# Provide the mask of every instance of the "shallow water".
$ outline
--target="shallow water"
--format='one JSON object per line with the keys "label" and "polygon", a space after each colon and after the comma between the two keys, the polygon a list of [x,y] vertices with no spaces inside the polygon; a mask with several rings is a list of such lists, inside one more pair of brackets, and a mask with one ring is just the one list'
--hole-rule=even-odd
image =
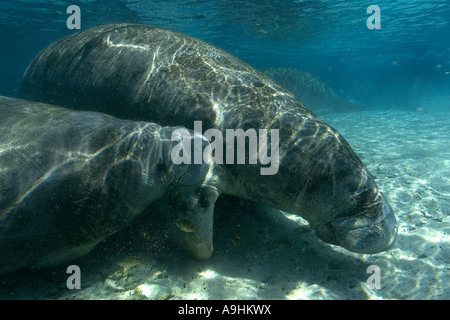
{"label": "shallow water", "polygon": [[[24,274],[16,271],[13,282],[10,277],[1,278],[2,284],[0,293],[2,298],[61,299],[449,299],[450,220],[449,215],[450,194],[448,189],[450,165],[448,161],[449,151],[441,150],[449,138],[448,130],[444,131],[446,113],[427,114],[419,112],[397,111],[366,111],[344,114],[330,114],[323,117],[343,133],[368,166],[382,189],[386,193],[399,222],[399,233],[395,246],[387,252],[370,255],[355,254],[320,241],[304,220],[280,211],[264,208],[247,201],[224,197],[216,204],[215,251],[209,261],[190,260],[183,252],[164,241],[164,215],[162,210],[142,218],[140,222],[107,240],[83,259],[74,262],[83,267],[82,289],[74,292],[65,287],[65,266]],[[380,289],[370,289],[367,285],[369,265],[379,265],[382,276]],[[416,144],[420,144],[427,135],[435,135],[433,144],[421,145],[422,154],[410,158]],[[396,139],[411,142],[399,148]],[[366,129],[362,134],[358,128],[360,124]],[[394,124],[397,130],[390,129]]]}
{"label": "shallow water", "polygon": [[[386,252],[370,255],[355,254],[320,241],[305,221],[290,214],[231,197],[222,197],[216,207],[213,256],[207,261],[190,260],[182,251],[169,244],[163,228],[165,221],[163,207],[143,216],[136,224],[106,240],[85,257],[73,263],[83,266],[82,290],[67,290],[65,266],[24,273],[18,270],[11,276],[0,276],[0,299],[359,299],[450,299],[450,259],[450,19],[449,1],[380,1],[376,3],[381,8],[381,30],[369,30],[366,25],[368,3],[363,1],[188,1],[46,1],[8,0],[0,3],[0,95],[19,97],[21,78],[29,62],[42,49],[52,42],[76,31],[67,29],[67,6],[74,4],[81,8],[81,29],[105,23],[130,22],[150,24],[183,32],[219,46],[268,74],[305,102],[310,109],[342,134],[367,166],[390,203],[399,223],[399,233],[395,246]],[[380,266],[381,289],[369,289],[367,268],[371,265]]]}

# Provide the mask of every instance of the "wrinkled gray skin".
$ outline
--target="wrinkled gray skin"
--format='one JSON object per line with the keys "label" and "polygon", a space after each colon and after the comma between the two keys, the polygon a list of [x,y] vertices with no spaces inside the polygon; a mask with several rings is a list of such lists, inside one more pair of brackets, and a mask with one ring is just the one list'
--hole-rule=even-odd
{"label": "wrinkled gray skin", "polygon": [[[212,165],[174,165],[171,160],[171,149],[177,142],[170,141],[174,127],[162,127],[153,123],[121,120],[95,112],[81,112],[24,100],[0,97],[0,272],[32,267],[46,267],[69,261],[84,255],[103,239],[128,225],[153,201],[164,196],[168,189],[181,198],[185,196],[192,199],[204,193],[211,193],[211,186],[203,181]],[[198,227],[196,235],[199,239],[212,239],[212,208],[204,207],[202,221],[193,220]],[[199,212],[194,201],[183,208],[183,216],[190,217],[192,210]],[[179,232],[183,237],[183,232],[174,227],[174,238]]]}
{"label": "wrinkled gray skin", "polygon": [[[117,24],[91,28],[59,40],[40,52],[30,64],[24,76],[22,91],[23,97],[60,104],[72,108],[81,108],[105,112],[121,118],[151,121],[167,125],[181,125],[192,129],[195,120],[203,121],[203,129],[216,128],[224,132],[228,128],[280,129],[280,153],[279,172],[274,175],[260,175],[260,165],[225,165],[236,181],[232,187],[224,186],[223,192],[256,201],[267,206],[303,216],[322,240],[359,253],[376,253],[387,249],[394,241],[397,230],[395,217],[390,206],[364,165],[341,135],[318,118],[290,93],[262,74],[231,54],[197,39],[175,32],[150,26]],[[210,253],[201,252],[199,256],[208,257]]]}

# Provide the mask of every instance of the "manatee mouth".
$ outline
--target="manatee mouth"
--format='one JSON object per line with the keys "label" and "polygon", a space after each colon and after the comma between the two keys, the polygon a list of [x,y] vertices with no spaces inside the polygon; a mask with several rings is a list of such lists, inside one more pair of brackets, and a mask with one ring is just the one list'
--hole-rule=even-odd
{"label": "manatee mouth", "polygon": [[369,254],[381,252],[390,248],[395,241],[398,229],[396,219],[391,207],[382,194],[382,200],[371,206],[369,214],[368,212],[353,218],[349,217],[337,217],[327,223],[320,224],[316,226],[315,231],[319,238],[328,243],[341,246],[350,251],[365,254]]}

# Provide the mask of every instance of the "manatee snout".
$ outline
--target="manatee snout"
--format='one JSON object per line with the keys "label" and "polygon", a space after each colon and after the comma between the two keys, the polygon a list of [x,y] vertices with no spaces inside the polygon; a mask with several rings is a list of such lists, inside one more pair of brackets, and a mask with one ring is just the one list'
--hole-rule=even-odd
{"label": "manatee snout", "polygon": [[381,252],[390,248],[395,241],[398,229],[396,219],[392,209],[385,197],[379,192],[380,200],[367,204],[361,208],[353,209],[361,212],[353,217],[345,216],[338,216],[326,223],[320,224],[315,228],[316,233],[323,241],[341,246],[350,251],[365,254],[369,254]]}

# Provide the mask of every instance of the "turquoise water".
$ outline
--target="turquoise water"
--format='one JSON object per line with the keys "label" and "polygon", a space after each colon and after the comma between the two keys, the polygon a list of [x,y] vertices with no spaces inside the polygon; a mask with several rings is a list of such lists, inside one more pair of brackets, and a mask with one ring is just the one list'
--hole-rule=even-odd
{"label": "turquoise water", "polygon": [[[257,68],[274,67],[300,68],[318,76],[330,86],[339,95],[366,105],[371,108],[398,108],[413,110],[426,104],[427,109],[448,110],[450,81],[449,68],[450,28],[449,24],[450,8],[449,1],[380,1],[373,3],[366,1],[263,1],[259,0],[241,1],[159,1],[29,1],[7,0],[0,3],[0,39],[3,44],[0,54],[0,94],[11,96],[17,95],[21,77],[30,60],[41,49],[61,37],[76,32],[66,28],[66,10],[69,5],[79,5],[81,12],[81,25],[83,29],[104,23],[121,22],[137,22],[173,29],[212,43],[232,53]],[[370,4],[379,5],[381,29],[369,30],[366,25],[369,15],[365,12]]]}
{"label": "turquoise water", "polygon": [[[86,257],[82,291],[69,291],[65,285],[66,272],[62,267],[29,274],[15,274],[15,280],[1,278],[0,298],[95,299],[449,299],[450,213],[450,1],[330,1],[277,0],[149,1],[126,0],[118,1],[48,1],[4,0],[0,5],[0,96],[19,97],[22,74],[33,57],[52,42],[78,31],[68,29],[66,8],[75,4],[81,9],[81,29],[108,23],[124,22],[141,23],[172,29],[199,38],[222,48],[269,75],[305,102],[308,107],[342,133],[365,163],[390,202],[400,223],[396,249],[376,255],[359,255],[319,242],[304,222],[285,213],[258,207],[249,202],[223,199],[219,202],[215,236],[215,253],[208,262],[188,261],[180,252],[166,244],[157,223],[137,225],[110,239]],[[382,288],[378,290],[366,287],[366,268],[373,263],[379,265],[383,271]],[[380,7],[380,29],[368,29],[367,22],[370,16],[366,11],[371,4]],[[224,218],[223,212],[232,212],[231,219]]]}

